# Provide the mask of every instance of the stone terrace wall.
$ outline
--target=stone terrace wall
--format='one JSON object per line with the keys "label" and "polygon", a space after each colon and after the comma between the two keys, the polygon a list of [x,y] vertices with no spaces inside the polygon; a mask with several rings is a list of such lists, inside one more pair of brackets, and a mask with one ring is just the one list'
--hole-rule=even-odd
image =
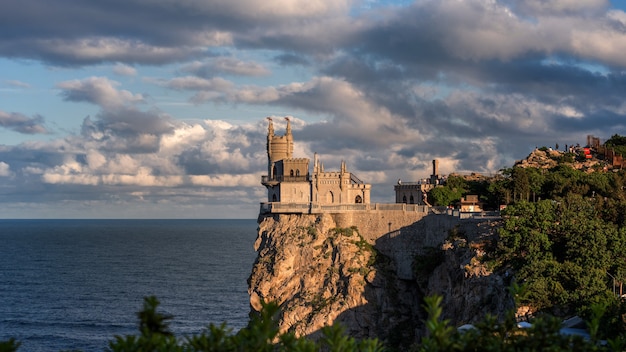
{"label": "stone terrace wall", "polygon": [[413,278],[413,271],[411,267],[416,254],[421,254],[426,247],[439,247],[449,235],[452,229],[475,225],[475,221],[461,220],[455,216],[386,210],[388,211],[375,211],[331,214],[338,227],[347,227],[356,226],[363,237],[378,250],[383,254],[393,259],[396,264],[397,274],[400,278],[409,280]]}

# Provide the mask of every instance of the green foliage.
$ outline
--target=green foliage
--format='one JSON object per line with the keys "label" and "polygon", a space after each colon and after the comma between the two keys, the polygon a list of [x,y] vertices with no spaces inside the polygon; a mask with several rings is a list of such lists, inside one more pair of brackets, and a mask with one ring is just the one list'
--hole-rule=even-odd
{"label": "green foliage", "polygon": [[[252,316],[248,326],[235,334],[224,324],[217,326],[212,324],[200,334],[186,337],[178,338],[169,330],[167,321],[172,320],[171,316],[160,314],[157,310],[159,302],[154,296],[144,298],[143,310],[138,313],[139,323],[139,335],[115,336],[114,340],[110,341],[108,351],[119,352],[236,352],[244,351],[265,352],[287,352],[342,351],[349,352],[353,351],[378,352],[384,351],[383,345],[376,339],[357,340],[345,334],[344,330],[339,325],[322,328],[322,336],[320,340],[316,341],[303,337],[298,338],[292,333],[279,333],[278,324],[279,306],[273,303],[264,304],[260,312]],[[13,339],[6,341],[0,341],[0,352],[16,352],[20,344]]]}
{"label": "green foliage", "polygon": [[626,155],[626,136],[621,136],[617,134],[615,134],[609,139],[604,143],[605,146],[613,148],[616,152],[621,154],[622,156]]}
{"label": "green foliage", "polygon": [[436,187],[431,190],[428,195],[428,199],[430,200],[432,205],[441,206],[447,206],[455,203],[459,201],[462,196],[467,192],[468,188],[468,183],[462,177],[458,176],[449,176],[444,186]]}
{"label": "green foliage", "polygon": [[[517,325],[512,311],[508,313],[503,321],[498,321],[494,316],[488,316],[472,328],[462,331],[455,329],[449,325],[448,321],[441,319],[442,312],[441,305],[442,300],[440,296],[426,297],[424,307],[429,316],[425,322],[428,332],[427,336],[422,339],[419,351],[425,352],[504,351],[622,351],[624,346],[624,339],[607,340],[605,344],[600,344],[595,333],[590,340],[576,335],[565,335],[560,332],[561,320],[550,316],[544,316],[533,320],[530,328],[522,328]],[[604,306],[595,306],[595,320],[589,323],[590,327],[595,327],[597,333],[598,322],[604,313]]]}
{"label": "green foliage", "polygon": [[10,338],[9,340],[5,341],[0,341],[0,352],[12,352],[17,351],[17,350],[20,345],[21,344],[14,339],[15,338]]}
{"label": "green foliage", "polygon": [[349,228],[340,228],[338,227],[333,229],[334,234],[337,235],[348,237],[352,237],[355,231],[358,231],[355,226],[353,226]]}
{"label": "green foliage", "polygon": [[178,339],[170,332],[165,321],[170,318],[157,312],[158,301],[153,297],[147,297],[144,303],[144,308],[138,315],[140,319],[140,336],[134,336],[118,337],[110,343],[110,351],[183,351],[187,352],[198,351],[218,351],[222,352],[249,351],[267,352],[280,351],[310,352],[323,350],[334,351],[383,351],[383,345],[376,339],[369,339],[358,341],[346,335],[340,326],[325,327],[322,331],[322,337],[318,342],[305,338],[296,338],[293,333],[279,333],[278,324],[279,306],[273,303],[264,304],[260,312],[253,315],[247,327],[234,334],[224,324],[217,326],[212,324],[200,334]]}
{"label": "green foliage", "polygon": [[610,274],[622,281],[626,280],[624,263],[626,259],[626,235],[616,224],[602,220],[594,198],[586,198],[572,193],[559,201],[545,200],[536,203],[523,201],[509,206],[503,213],[505,221],[499,233],[498,252],[499,267],[513,269],[517,280],[525,283],[529,291],[524,302],[540,310],[548,310],[557,309],[563,312],[581,313],[598,303],[608,305],[616,299],[611,290]]}

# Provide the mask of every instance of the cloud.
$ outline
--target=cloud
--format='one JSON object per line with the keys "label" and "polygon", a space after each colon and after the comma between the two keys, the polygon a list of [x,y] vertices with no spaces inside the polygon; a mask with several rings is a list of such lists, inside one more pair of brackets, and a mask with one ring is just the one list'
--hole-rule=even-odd
{"label": "cloud", "polygon": [[119,63],[113,67],[113,72],[118,75],[123,76],[135,76],[137,75],[137,71],[134,67],[127,65]]}
{"label": "cloud", "polygon": [[[25,200],[57,202],[77,198],[88,204],[107,202],[184,205],[188,209],[201,202],[231,204],[234,197],[249,205],[266,197],[258,179],[266,168],[264,116],[292,115],[297,157],[311,157],[316,151],[328,169],[338,169],[342,159],[363,180],[375,183],[373,200],[391,197],[388,184],[400,178],[408,181],[429,175],[431,159],[439,159],[442,172],[494,172],[524,156],[535,146],[578,143],[588,134],[626,133],[626,72],[626,14],[603,0],[469,0],[419,0],[411,2],[298,1],[173,1],[78,2],[59,0],[54,5],[40,0],[7,0],[0,15],[0,56],[22,62],[33,62],[64,67],[50,69],[64,79],[54,87],[63,101],[95,104],[98,111],[85,118],[79,132],[54,140],[0,147],[0,158],[13,175],[0,193],[10,200],[9,186]],[[45,132],[43,117],[0,112],[3,127],[23,133]],[[76,66],[101,72],[91,77],[73,80]],[[22,81],[4,81],[13,88],[28,88]],[[224,121],[235,117],[240,122],[257,115],[258,121],[250,123]],[[119,81],[100,76],[104,71],[119,76]],[[34,88],[18,92],[22,97],[35,92]],[[276,129],[284,128],[284,121],[276,118]],[[152,77],[132,78],[148,71]]]}
{"label": "cloud", "polygon": [[12,87],[25,89],[30,88],[31,88],[31,85],[27,83],[17,80],[6,80],[5,83]]}
{"label": "cloud", "polygon": [[140,103],[144,101],[144,97],[140,94],[134,94],[126,90],[119,90],[115,88],[120,84],[105,77],[90,77],[82,80],[77,80],[65,81],[57,84],[56,87],[61,89],[61,95],[66,101],[81,102],[87,102],[95,104],[107,109],[118,108],[133,103]]}
{"label": "cloud", "polygon": [[217,91],[217,92],[230,90],[233,86],[233,83],[222,78],[218,77],[209,79],[193,76],[187,76],[183,77],[176,77],[160,84],[172,89],[185,90]]}
{"label": "cloud", "polygon": [[10,170],[10,166],[7,163],[3,162],[0,161],[0,176],[4,177],[11,176],[12,174]]}
{"label": "cloud", "polygon": [[222,0],[199,2],[181,2],[173,0],[166,0],[155,3],[138,0],[130,0],[123,3],[79,3],[69,0],[61,0],[52,5],[42,0],[6,0],[0,15],[4,40],[0,41],[0,55],[17,58],[36,59],[63,66],[80,65],[109,62],[164,64],[200,56],[205,48],[232,44],[240,33],[254,32],[254,28],[260,26],[290,26],[312,19],[322,19],[348,12],[350,1],[271,0],[260,3],[249,0],[235,2]]}
{"label": "cloud", "polygon": [[260,64],[255,62],[246,62],[230,57],[218,57],[205,62],[194,61],[194,62],[184,65],[181,69],[181,71],[197,76],[205,78],[210,78],[220,74],[228,74],[242,76],[265,76],[270,74],[270,72],[267,68]]}
{"label": "cloud", "polygon": [[606,11],[610,4],[608,0],[554,0],[550,1],[534,0],[522,0],[520,1],[511,2],[512,7],[527,15],[574,15],[587,16],[592,14]]}
{"label": "cloud", "polygon": [[43,116],[36,115],[31,118],[19,113],[8,113],[0,110],[0,126],[24,134],[43,134],[48,133],[47,129],[43,126],[44,120]]}

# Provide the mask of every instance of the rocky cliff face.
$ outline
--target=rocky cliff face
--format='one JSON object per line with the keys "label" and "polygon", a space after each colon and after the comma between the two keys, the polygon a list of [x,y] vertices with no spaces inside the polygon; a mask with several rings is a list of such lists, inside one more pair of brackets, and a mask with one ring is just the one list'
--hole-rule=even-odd
{"label": "rocky cliff face", "polygon": [[[376,337],[396,346],[407,346],[416,341],[425,333],[422,322],[425,316],[421,306],[425,295],[442,294],[444,297],[444,315],[456,325],[473,322],[488,312],[497,315],[512,306],[506,293],[504,278],[491,273],[479,261],[493,235],[494,224],[451,221],[447,229],[438,229],[435,235],[422,233],[422,238],[429,238],[429,243],[435,246],[424,247],[419,232],[423,232],[429,227],[422,224],[414,224],[419,231],[410,231],[410,226],[404,229],[405,236],[402,236],[402,253],[415,253],[414,279],[398,278],[398,257],[389,252],[391,247],[388,242],[393,240],[386,234],[386,254],[376,248],[376,240],[367,241],[359,234],[358,227],[338,228],[331,215],[277,215],[260,218],[258,239],[255,244],[258,256],[248,283],[252,310],[261,310],[261,301],[276,301],[282,307],[279,319],[281,331],[294,331],[298,336],[309,335],[315,337],[321,327],[340,322],[350,335],[360,338]],[[406,246],[411,246],[410,236],[416,236],[413,244],[416,248],[407,252]]]}

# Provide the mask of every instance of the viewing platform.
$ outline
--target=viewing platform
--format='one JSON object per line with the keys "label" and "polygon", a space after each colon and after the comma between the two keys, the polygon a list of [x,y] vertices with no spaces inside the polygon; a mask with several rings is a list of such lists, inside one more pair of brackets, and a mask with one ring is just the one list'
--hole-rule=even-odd
{"label": "viewing platform", "polygon": [[271,202],[261,203],[260,210],[260,214],[311,214],[334,213],[362,212],[365,211],[401,211],[410,212],[429,213],[432,209],[426,205],[422,205],[398,203],[379,203],[357,204],[327,204],[323,205],[311,203],[291,203]]}
{"label": "viewing platform", "polygon": [[434,207],[423,205],[400,203],[381,203],[359,204],[332,204],[324,205],[309,203],[294,203],[266,202],[260,204],[260,215],[273,214],[312,214],[335,213],[344,213],[374,211],[400,211],[414,213],[443,215],[447,215],[463,219],[500,219],[500,211],[488,211],[472,212],[462,211],[445,207]]}

